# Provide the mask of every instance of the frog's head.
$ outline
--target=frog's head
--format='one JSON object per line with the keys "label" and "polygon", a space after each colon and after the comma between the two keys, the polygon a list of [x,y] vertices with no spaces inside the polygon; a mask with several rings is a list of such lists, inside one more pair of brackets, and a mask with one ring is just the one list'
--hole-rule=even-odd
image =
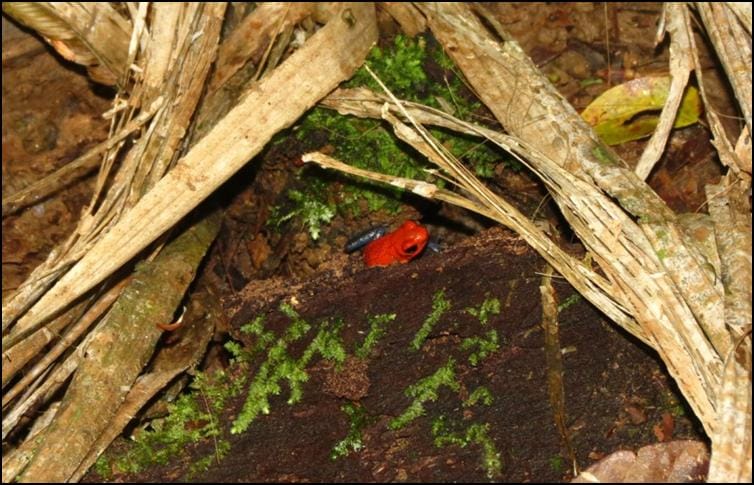
{"label": "frog's head", "polygon": [[400,241],[398,245],[398,249],[401,256],[407,260],[411,259],[420,253],[426,245],[429,239],[429,234],[426,228],[414,221],[408,220],[396,231],[400,236]]}

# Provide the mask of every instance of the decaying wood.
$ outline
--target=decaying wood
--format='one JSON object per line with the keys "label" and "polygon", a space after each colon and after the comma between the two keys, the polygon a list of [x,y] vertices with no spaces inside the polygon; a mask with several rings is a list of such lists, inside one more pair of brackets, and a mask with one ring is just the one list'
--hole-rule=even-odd
{"label": "decaying wood", "polygon": [[[95,441],[109,426],[113,417],[145,365],[150,360],[156,344],[162,333],[155,323],[169,321],[193,277],[207,249],[219,230],[220,215],[216,213],[199,223],[168,245],[153,262],[141,264],[123,294],[104,320],[93,333],[85,351],[86,355],[76,372],[53,422],[35,441],[37,447],[33,457],[19,478],[23,481],[40,482],[58,482],[67,481],[86,457]],[[165,275],[171,275],[170,290],[165,285]],[[148,291],[154,284],[161,288],[160,292]]]}
{"label": "decaying wood", "polygon": [[[140,154],[138,165],[133,175],[133,189],[126,202],[127,207],[131,207],[162,178],[180,154],[179,150],[201,98],[216,53],[226,3],[204,5],[196,4],[167,4],[156,10],[154,15],[166,14],[166,21],[152,22],[161,28],[153,28],[152,33],[156,36],[149,44],[149,55],[160,63],[149,62],[144,72],[143,99],[147,104],[153,100],[163,95],[168,101],[164,109],[159,112],[162,122],[154,126],[143,146],[130,152]],[[178,30],[169,23],[174,17],[178,22]],[[157,65],[153,74],[153,63]],[[195,39],[197,32],[202,35]]]}
{"label": "decaying wood", "polygon": [[706,186],[709,212],[715,228],[715,240],[721,256],[721,276],[725,291],[725,322],[727,327],[732,330],[735,339],[740,338],[752,324],[752,222],[745,189],[734,177],[728,176],[717,185]]}
{"label": "decaying wood", "polygon": [[302,2],[265,2],[259,4],[250,14],[246,16],[223,43],[218,53],[218,68],[214,75],[209,88],[211,92],[218,89],[250,60],[254,58],[257,63],[261,58],[261,50],[273,41],[277,30],[294,26],[307,16],[314,14],[317,4]]}
{"label": "decaying wood", "polygon": [[[186,172],[177,176],[191,192],[204,182],[206,173],[213,173],[214,156],[232,158],[235,169],[215,170],[214,184],[220,184],[266,143],[275,132],[293,122],[305,110],[355,70],[376,38],[373,7],[367,5],[348,11],[348,16],[339,17],[279,69],[273,72],[270,79],[255,86],[256,92],[247,96],[241,107],[228,115],[225,126],[204,138],[198,145],[201,154],[191,151],[205,168],[199,168],[185,181]],[[146,344],[142,352],[135,352],[131,344],[127,355],[115,356],[108,354],[108,358],[118,369],[102,368],[74,352],[66,361],[67,377],[75,368],[79,368],[55,421],[34,444],[26,443],[9,456],[10,467],[3,471],[10,480],[25,467],[23,480],[62,480],[83,472],[146,400],[178,373],[186,369],[187,363],[154,373],[143,380],[113,422],[111,417],[151,353],[155,338],[145,339],[141,336],[139,341]],[[157,49],[148,52],[162,64],[145,73],[145,82],[132,99],[137,104],[145,103],[155,96],[168,98],[167,108],[158,111],[140,147],[131,151],[124,164],[125,168],[115,178],[130,173],[137,179],[135,187],[148,187],[158,180],[163,169],[155,166],[167,167],[194,111],[209,63],[212,45],[192,41],[187,52],[174,53]],[[297,87],[303,78],[309,88],[301,98],[291,97],[289,90],[276,91],[290,103],[261,103],[269,100],[266,93],[280,88],[283,80]],[[309,56],[327,57],[338,66],[334,69],[325,69],[326,75],[318,76]],[[98,343],[111,343],[102,330],[86,340],[90,354],[95,355]],[[163,186],[167,192],[154,196],[164,198],[163,206],[172,207],[174,185],[167,183]],[[341,60],[330,55],[331,46],[341,44],[350,47]],[[96,405],[98,410],[84,422],[75,419],[81,410]],[[102,206],[114,206],[120,194],[111,192],[104,195]],[[204,42],[216,42],[219,23],[215,21],[215,35],[202,29]],[[13,329],[16,336],[36,327],[20,321]],[[130,341],[125,337],[138,328],[126,327],[117,332],[121,341]],[[39,403],[50,396],[48,392],[35,394],[28,402]],[[162,76],[167,76],[173,91],[159,89]],[[237,133],[236,146],[227,145],[228,132]],[[247,128],[242,134],[237,132],[239,118],[243,118]],[[154,36],[163,38],[171,33],[153,29]],[[153,327],[142,331],[154,337],[160,333]],[[202,57],[191,61],[192,45]],[[166,7],[165,18],[176,18],[175,12]],[[204,20],[220,19],[209,14],[197,18]],[[139,231],[139,224],[133,225],[132,219],[130,229]],[[215,188],[205,186],[205,196]],[[194,197],[190,204],[197,204],[202,200]],[[180,103],[179,95],[192,104]],[[97,403],[91,402],[92,396],[99,395]],[[99,437],[99,441],[93,445],[90,439]],[[191,15],[183,11],[183,17],[190,19]],[[188,69],[183,66],[195,65],[197,69]],[[4,343],[13,344],[14,340],[5,339]],[[164,313],[171,314],[173,309],[166,309]],[[62,446],[68,440],[71,446]],[[146,158],[152,162],[141,163]],[[112,433],[101,434],[106,429]]]}
{"label": "decaying wood", "polygon": [[89,300],[84,300],[71,307],[65,312],[54,319],[49,325],[44,328],[39,330],[17,345],[3,352],[2,379],[2,383],[3,387],[7,384],[10,378],[19,371],[20,366],[13,364],[17,360],[22,361],[27,361],[35,355],[48,344],[58,338],[64,329],[70,324],[79,318],[90,302]]}
{"label": "decaying wood", "polygon": [[[672,128],[686,88],[693,65],[693,58],[691,54],[692,45],[689,36],[691,32],[689,14],[685,6],[680,3],[665,3],[663,16],[664,20],[663,25],[664,29],[670,36],[670,67],[671,83],[666,101],[656,128],[645,148],[634,170],[639,178],[646,179],[654,166],[662,155]],[[657,36],[659,41],[662,36]]]}
{"label": "decaying wood", "polygon": [[741,133],[735,147],[735,152],[737,156],[737,160],[739,163],[739,168],[751,175],[752,171],[752,158],[751,135],[746,127]]}
{"label": "decaying wood", "polygon": [[[128,67],[126,56],[128,41],[131,29],[126,20],[106,2],[98,2],[85,4],[65,2],[3,2],[3,10],[17,20],[37,31],[66,59],[90,67],[90,74],[101,83],[114,84],[122,78]],[[97,69],[100,64],[103,69]]]}
{"label": "decaying wood", "polygon": [[[748,173],[744,178],[750,186],[751,162],[747,163],[737,155],[733,144],[729,139],[717,113],[712,109],[706,109],[705,114],[713,135],[712,143],[715,147],[719,158],[722,164],[736,174],[741,170]],[[719,29],[715,26],[710,27],[716,30],[714,37],[720,45],[715,46],[722,51],[720,60],[726,67],[726,72],[734,68],[748,70],[748,78],[751,80],[751,34],[749,33],[749,45],[740,47],[744,50],[740,53],[730,52],[730,47],[736,44],[741,39],[725,40],[732,35],[734,30],[737,37],[743,34],[738,30],[738,23],[730,29]],[[700,94],[706,106],[713,106],[707,93],[703,71],[693,36],[690,32],[689,37],[691,43]],[[702,10],[708,13],[707,21],[713,23],[717,21],[728,22],[728,12],[715,9],[715,18],[710,18],[713,11],[705,9],[702,3]],[[751,134],[751,93],[748,94],[749,114],[747,130]],[[739,63],[748,56],[748,67]],[[739,85],[736,96],[742,88]],[[747,74],[739,75],[745,78]],[[744,93],[744,101],[746,101],[746,94]],[[690,26],[686,28],[690,31]],[[742,137],[746,138],[742,132]],[[736,81],[732,79],[732,83]]]}
{"label": "decaying wood", "polygon": [[[634,306],[633,313],[653,340],[657,349],[707,430],[713,431],[716,420],[713,395],[719,384],[721,360],[696,321],[710,318],[709,326],[721,326],[722,302],[713,287],[714,277],[699,265],[696,248],[687,246],[673,214],[656,194],[642,182],[606,147],[600,142],[576,112],[541,75],[531,61],[514,42],[498,43],[468,9],[462,5],[436,4],[430,8],[423,5],[419,7],[427,16],[430,28],[485,103],[508,131],[540,150],[554,164],[535,168],[547,178],[556,173],[555,163],[573,175],[559,181],[553,196],[568,220],[604,270]],[[614,197],[634,216],[644,221],[638,224],[606,198],[595,191],[595,186]],[[574,192],[573,174],[589,194]],[[666,263],[656,256],[660,250],[674,258]],[[679,291],[688,297],[679,298]],[[685,281],[680,287],[675,283]]]}
{"label": "decaying wood", "polygon": [[403,32],[412,37],[426,31],[427,27],[427,23],[425,18],[410,2],[380,2],[379,7],[386,11],[400,26]]}
{"label": "decaying wood", "polygon": [[716,435],[711,436],[713,457],[707,479],[710,483],[750,483],[752,479],[752,404],[751,381],[752,357],[751,348],[752,342],[751,325],[749,325],[748,332],[739,339],[726,360],[721,386],[718,395],[718,403],[720,418]]}
{"label": "decaying wood", "polygon": [[[148,399],[174,377],[196,361],[196,355],[145,376],[133,390],[116,417],[112,417],[130,386],[150,357],[159,332],[152,323],[147,329],[128,325],[116,329],[112,317],[80,345],[52,375],[57,385],[50,381],[16,404],[18,410],[42,403],[77,369],[75,376],[53,421],[32,441],[27,441],[7,456],[4,478],[13,479],[23,470],[22,480],[58,480],[78,478]],[[357,8],[346,9],[321,31],[267,80],[255,86],[236,110],[198,144],[199,151],[190,151],[184,167],[190,166],[192,157],[203,165],[174,175],[192,192],[205,182],[207,173],[214,173],[213,186],[205,185],[202,191],[206,196],[258,151],[275,132],[292,123],[303,112],[354,71],[376,39],[373,5],[362,5]],[[154,118],[146,133],[129,153],[116,176],[112,187],[120,187],[125,180],[131,188],[127,192],[114,190],[104,193],[100,207],[105,215],[118,207],[136,204],[141,195],[159,180],[172,161],[193,116],[216,45],[224,3],[205,9],[196,5],[184,7],[173,4],[152,9],[152,38],[146,50],[147,61],[142,83],[137,84],[128,102],[132,107],[150,105],[149,116]],[[84,251],[80,249],[60,266],[56,266],[45,281],[26,294],[27,300],[15,306],[17,315]],[[22,318],[3,342],[10,347],[35,328],[37,323],[26,324]],[[162,308],[162,321],[171,313],[181,296],[167,299],[161,290],[159,300],[166,306],[152,305],[153,310]],[[154,195],[168,208],[174,205],[174,183],[166,182],[163,192]],[[144,28],[147,10],[140,7],[135,13],[134,40]],[[60,254],[78,244],[72,238],[58,253],[54,251],[48,262],[54,265],[60,262]],[[280,89],[285,81],[292,86],[308,86],[301,97],[289,96],[294,89]],[[85,218],[79,234],[87,233],[86,229],[102,229],[102,223]],[[142,215],[124,223],[132,230],[141,231],[136,221],[153,219]],[[204,115],[202,126],[193,133],[201,136],[214,121]],[[111,164],[106,164],[100,175],[98,187],[103,188]],[[203,199],[190,196],[191,200],[179,210],[188,211]],[[286,102],[272,102],[266,94],[275,90]],[[340,57],[330,55],[336,45],[348,46]],[[216,168],[215,157],[224,158],[232,167]],[[206,343],[211,331],[205,327],[202,339],[192,339],[192,343]],[[324,75],[319,72],[311,57],[323,59]],[[129,298],[122,298],[114,308],[130,307]],[[114,127],[122,127],[131,116],[127,113]],[[228,146],[229,133],[236,133],[236,144]],[[10,325],[15,317],[4,312],[5,324]],[[137,51],[133,42],[129,55],[132,63]],[[162,232],[184,214],[173,212],[174,219]],[[83,420],[81,409],[94,409]],[[87,251],[98,246],[93,242],[83,246]],[[103,356],[108,366],[92,356]],[[244,124],[247,128],[240,133],[236,130]],[[83,347],[90,357],[83,360]],[[143,291],[138,299],[149,298]],[[143,344],[137,352],[135,342]],[[114,222],[118,217],[104,216]],[[45,362],[56,357],[51,353]],[[110,255],[106,244],[102,250]],[[58,346],[71,344],[66,340]],[[40,332],[50,332],[42,326]]]}
{"label": "decaying wood", "polygon": [[[26,366],[34,357],[38,358],[31,369],[27,370],[11,389],[4,393],[2,400],[3,409],[34,380],[41,375],[71,346],[105,313],[120,294],[128,280],[123,280],[108,291],[91,306],[65,333],[61,332],[62,328],[41,328],[33,335],[12,348],[3,355],[4,360],[3,371],[3,386],[13,376]],[[3,424],[3,439],[9,431],[17,424],[11,419],[4,419]],[[55,340],[55,345],[40,358],[40,353],[46,345]],[[69,319],[79,315],[73,314]]]}
{"label": "decaying wood", "polygon": [[[165,231],[197,205],[262,149],[269,139],[280,130],[292,124],[298,117],[343,80],[349,77],[364,59],[376,36],[373,5],[348,6],[348,15],[337,16],[269,76],[256,85],[243,99],[212,131],[199,141],[156,186],[104,236],[92,246],[84,257],[21,318],[17,325],[32,328],[55,314],[71,301],[86,292],[126,262]],[[333,52],[341,53],[342,57],[333,56]],[[348,46],[347,50],[336,46]]]}
{"label": "decaying wood", "polygon": [[[108,147],[98,175],[95,191],[89,206],[84,212],[76,229],[66,241],[51,252],[45,262],[37,267],[24,283],[3,305],[3,329],[7,328],[56,281],[58,277],[86,252],[99,235],[117,220],[130,201],[146,192],[147,177],[135,177],[144,154],[144,170],[153,174],[159,170],[152,170],[157,156],[172,159],[170,140],[165,140],[160,136],[167,131],[163,126],[175,126],[176,121],[186,121],[179,117],[175,120],[162,116],[164,112],[181,113],[183,104],[195,107],[196,99],[185,97],[174,85],[162,92],[129,76],[135,72],[129,68],[120,83],[130,84],[129,79],[134,81],[133,92],[127,94],[129,102],[122,100],[127,96],[119,93],[110,114],[112,119],[111,138],[128,126],[137,108],[152,114],[145,135],[136,140],[115,174],[111,179],[112,168],[124,144],[123,139]],[[183,11],[184,24],[193,18],[189,25],[203,33],[195,40],[196,30],[188,30],[181,24],[172,28],[183,28],[181,43],[174,46],[164,46],[159,49],[145,49],[146,54],[139,62],[152,65],[150,56],[155,56],[155,66],[146,70],[147,82],[155,83],[149,73],[153,69],[163,73],[167,67],[173,68],[168,80],[182,79],[175,72],[186,59],[172,59],[162,53],[172,47],[185,55],[189,54],[212,57],[219,34],[219,24],[224,4],[216,4],[205,9],[186,8],[190,11]],[[132,42],[129,48],[129,66],[139,50],[136,42],[141,38],[146,10],[140,7],[139,15],[134,21],[135,27],[131,33]],[[32,329],[17,325],[3,340],[3,346],[8,347]],[[198,62],[194,76],[199,79],[206,75],[209,61]],[[167,14],[167,21],[175,17],[169,10],[157,9],[157,14]],[[149,39],[145,37],[144,42],[149,46]],[[110,188],[103,196],[104,187]],[[171,8],[183,8],[175,4]]]}
{"label": "decaying wood", "polygon": [[574,450],[571,444],[567,422],[567,416],[565,400],[565,388],[563,378],[562,348],[560,344],[557,294],[552,285],[552,267],[548,266],[542,279],[542,283],[539,288],[541,293],[542,309],[542,327],[544,335],[544,345],[547,369],[548,398],[553,415],[553,421],[571,460],[574,475],[578,475],[579,468]]}
{"label": "decaying wood", "polygon": [[[39,403],[48,402],[55,396],[57,392],[68,380],[73,373],[79,366],[84,357],[84,350],[90,339],[88,338],[70,354],[46,377],[45,381],[28,396],[21,397],[23,403],[12,410],[9,419],[17,419],[12,413],[21,416]],[[29,436],[16,448],[3,455],[2,480],[7,483],[15,480],[31,460],[37,448],[36,436]],[[44,413],[56,412],[60,406],[59,402],[51,405],[49,410]],[[47,427],[43,427],[37,431],[42,433]]]}
{"label": "decaying wood", "polygon": [[[585,296],[613,320],[658,350],[713,441],[710,480],[751,480],[751,215],[744,206],[751,170],[751,23],[738,8],[702,5],[697,6],[730,78],[748,126],[734,149],[713,112],[708,114],[721,159],[732,171],[720,186],[708,187],[709,217],[695,220],[704,228],[705,242],[696,242],[685,218],[676,216],[643,181],[659,158],[692,66],[701,73],[686,5],[668,4],[672,84],[662,121],[634,173],[599,140],[492,17],[485,18],[499,36],[492,35],[467,6],[458,4],[401,4],[390,2],[381,5],[410,35],[430,28],[479,96],[512,136],[502,135],[428,109],[361,91],[338,91],[323,103],[343,113],[386,118],[398,135],[439,166],[471,196],[464,197],[431,184],[375,174],[350,167],[321,154],[308,154],[304,159],[391,184],[472,210],[514,228]],[[217,47],[225,4],[130,4],[132,25],[106,3],[100,8],[60,2],[42,7],[73,33],[48,36],[60,53],[88,66],[105,68],[95,76],[122,88],[114,107],[111,139],[96,149],[108,152],[91,205],[99,210],[85,214],[75,234],[59,247],[3,307],[4,359],[52,341],[52,335],[70,324],[69,319],[50,320],[166,232],[263,148],[273,135],[289,125],[359,67],[377,37],[373,4],[259,4],[220,48],[218,66],[208,92],[215,92],[250,59],[271,74],[250,88],[232,110],[187,152],[186,132],[204,133],[191,126]],[[151,324],[143,328],[119,327],[111,317],[51,371],[48,381],[6,394],[2,406],[26,391],[11,412],[15,420],[2,422],[5,437],[23,413],[49,400],[75,371],[73,382],[52,422],[4,458],[3,479],[44,480],[78,479],[135,413],[162,386],[195,363],[187,354],[138,378],[160,334]],[[562,251],[527,219],[485,187],[430,139],[420,124],[432,124],[487,138],[519,156],[543,179],[564,214],[602,270],[602,275]],[[328,23],[277,68],[298,23],[308,17]],[[147,128],[122,163],[110,191],[105,192],[124,137],[148,120]],[[3,387],[24,366],[3,366]],[[179,297],[173,296],[159,311],[171,315]],[[205,327],[190,344],[205,343],[210,334]],[[111,358],[127,344],[130,359]],[[20,382],[26,385],[44,371],[40,367]],[[10,8],[29,8],[29,3],[11,1]],[[71,332],[61,344],[69,345],[79,336]],[[55,354],[43,361],[45,369]]]}
{"label": "decaying wood", "polygon": [[752,59],[751,32],[746,32],[733,11],[726,3],[717,3],[697,2],[696,7],[699,12],[707,32],[730,82],[737,99],[749,132],[752,132]]}
{"label": "decaying wood", "polygon": [[150,363],[149,372],[140,376],[135,382],[105,430],[91,447],[88,453],[70,479],[71,482],[78,482],[100,455],[115,438],[120,435],[133,418],[156,394],[164,389],[178,375],[195,367],[200,361],[216,327],[215,322],[221,318],[221,311],[218,299],[213,295],[208,294],[207,287],[202,287],[196,296],[202,301],[206,301],[210,308],[204,309],[191,306],[186,312],[184,320],[188,323],[176,333],[177,342],[166,347],[162,347]]}
{"label": "decaying wood", "polygon": [[[182,29],[183,38],[175,48],[184,57],[176,58],[163,55],[159,49],[146,50],[147,54],[168,65],[155,68],[161,72],[169,68],[167,80],[172,82],[169,88],[163,90],[137,83],[127,103],[120,103],[118,95],[115,102],[120,108],[116,111],[111,129],[116,133],[125,127],[139,106],[154,114],[145,132],[128,152],[112,178],[110,173],[123,142],[119,143],[106,153],[89,207],[85,209],[76,229],[65,242],[51,252],[45,262],[36,268],[23,284],[3,305],[3,329],[7,328],[46,291],[56,282],[58,278],[89,250],[100,235],[116,222],[154,183],[155,179],[161,177],[173,157],[198,101],[196,97],[208,72],[219,36],[224,3],[197,7],[173,5],[180,8],[184,21],[174,27]],[[19,321],[2,340],[6,349],[35,329],[37,324],[28,325]],[[195,70],[185,69],[184,62],[193,62]],[[142,62],[150,65],[150,57],[145,57]],[[188,90],[194,96],[186,96]]]}

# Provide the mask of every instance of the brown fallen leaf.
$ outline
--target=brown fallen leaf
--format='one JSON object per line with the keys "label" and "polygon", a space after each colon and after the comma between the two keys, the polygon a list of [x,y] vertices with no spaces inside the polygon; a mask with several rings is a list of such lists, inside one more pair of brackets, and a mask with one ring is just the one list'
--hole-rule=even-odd
{"label": "brown fallen leaf", "polygon": [[707,472],[709,464],[709,453],[705,444],[697,441],[672,441],[643,447],[636,452],[624,450],[613,453],[585,470],[578,476],[571,483],[619,482],[623,483],[632,482],[663,483],[676,482],[702,482]]}

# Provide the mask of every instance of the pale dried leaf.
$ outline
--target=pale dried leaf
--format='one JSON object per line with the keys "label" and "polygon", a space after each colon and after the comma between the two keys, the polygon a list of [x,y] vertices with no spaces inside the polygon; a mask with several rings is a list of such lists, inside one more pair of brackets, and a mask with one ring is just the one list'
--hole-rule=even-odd
{"label": "pale dried leaf", "polygon": [[670,2],[665,4],[666,29],[671,37],[670,48],[670,72],[672,80],[667,99],[655,131],[645,148],[635,169],[637,176],[645,180],[661,156],[676,117],[693,65],[693,59],[690,54],[691,45],[686,27],[689,23],[687,7],[680,3]]}
{"label": "pale dried leaf", "polygon": [[90,248],[80,261],[19,320],[18,327],[33,328],[64,308],[68,303],[92,288],[162,234],[201,202],[263,148],[274,134],[293,123],[299,116],[346,78],[360,65],[377,36],[373,5],[349,5],[349,16],[335,17],[268,77],[252,88],[236,107],[187,153],[173,169],[99,240]]}
{"label": "pale dried leaf", "polygon": [[422,14],[409,2],[382,2],[378,5],[383,9],[398,23],[405,34],[411,37],[413,37],[427,30],[426,20]]}
{"label": "pale dried leaf", "polygon": [[708,2],[697,2],[696,7],[699,12],[706,31],[726,72],[749,130],[752,131],[752,43],[751,33],[746,31],[739,22],[735,14],[726,3]]}
{"label": "pale dried leaf", "polygon": [[[660,261],[647,235],[651,233],[652,239],[687,254],[698,250],[686,246],[672,212],[650,188],[635,176],[613,152],[599,142],[586,124],[543,76],[515,42],[500,43],[463,4],[417,4],[427,17],[430,28],[485,103],[507,130],[544,155],[540,160],[530,159],[533,167],[547,184],[564,215],[612,281],[622,289],[646,335],[651,339],[690,403],[708,430],[713,430],[716,419],[713,402],[723,364],[695,319],[703,312],[693,312],[681,295],[689,299],[697,298],[696,290],[677,286],[687,268],[673,267]],[[701,285],[711,286],[713,282],[703,273],[698,280]],[[602,190],[618,201],[627,214],[605,197]],[[498,31],[500,39],[510,37]],[[695,259],[684,255],[683,262]]]}
{"label": "pale dried leaf", "polygon": [[703,443],[694,441],[675,441],[646,446],[640,449],[636,453],[629,451],[616,451],[588,468],[579,476],[573,479],[570,483],[679,483],[702,482],[709,458],[706,447]]}
{"label": "pale dried leaf", "polygon": [[750,483],[752,479],[752,394],[751,390],[752,362],[752,349],[751,326],[749,326],[748,333],[737,344],[728,357],[718,398],[719,425],[717,435],[712,437],[712,456],[708,481],[723,483]]}

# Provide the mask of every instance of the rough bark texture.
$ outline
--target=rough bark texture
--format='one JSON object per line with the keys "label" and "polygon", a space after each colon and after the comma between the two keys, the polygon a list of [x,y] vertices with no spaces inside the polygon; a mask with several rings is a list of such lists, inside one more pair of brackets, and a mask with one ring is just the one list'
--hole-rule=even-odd
{"label": "rough bark texture", "polygon": [[[358,4],[346,8],[271,74],[250,90],[239,104],[183,157],[176,166],[116,225],[17,322],[18,328],[32,328],[62,309],[68,302],[85,293],[162,234],[212,193],[264,147],[274,134],[294,123],[300,116],[344,80],[350,77],[366,56],[377,36],[373,4]],[[333,51],[347,48],[347,57],[334,56]]]}
{"label": "rough bark texture", "polygon": [[[184,233],[169,245],[153,262],[140,264],[132,281],[89,342],[85,342],[86,349],[81,364],[76,372],[53,422],[37,440],[38,446],[34,457],[18,479],[23,482],[67,482],[87,455],[95,440],[105,431],[134,382],[149,360],[162,333],[152,322],[156,318],[167,322],[182,298],[209,246],[219,230],[219,214],[215,214]],[[150,290],[157,285],[162,289],[161,293]],[[164,281],[167,277],[171,288],[165,288]]]}

